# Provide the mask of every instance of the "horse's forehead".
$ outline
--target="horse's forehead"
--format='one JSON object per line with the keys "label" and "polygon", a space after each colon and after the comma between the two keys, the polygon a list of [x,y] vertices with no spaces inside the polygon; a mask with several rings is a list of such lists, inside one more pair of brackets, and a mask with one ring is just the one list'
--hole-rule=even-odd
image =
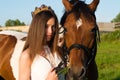
{"label": "horse's forehead", "polygon": [[82,19],[79,17],[77,20],[75,17],[71,16],[72,17],[69,16],[66,20],[65,24],[63,25],[67,28],[75,28],[76,26],[77,30],[83,23],[82,24]]}
{"label": "horse's forehead", "polygon": [[79,28],[83,23],[82,24],[82,19],[80,18],[76,21],[77,31]]}
{"label": "horse's forehead", "polygon": [[[80,29],[85,31],[88,30],[90,30],[94,28],[96,24],[96,20],[95,22],[96,18],[95,20],[94,16],[91,15],[87,17],[83,16],[78,17],[78,19],[72,18],[71,19],[70,15],[68,21],[67,19],[64,25],[65,27],[69,29],[73,29],[74,30],[73,28],[76,28],[78,32],[78,29],[80,32]],[[80,28],[80,27],[81,27],[82,28]]]}

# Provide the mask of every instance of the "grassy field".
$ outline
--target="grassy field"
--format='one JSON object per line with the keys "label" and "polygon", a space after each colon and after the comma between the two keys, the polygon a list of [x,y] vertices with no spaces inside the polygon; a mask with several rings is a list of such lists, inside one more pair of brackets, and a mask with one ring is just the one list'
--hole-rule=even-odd
{"label": "grassy field", "polygon": [[112,33],[106,34],[101,36],[101,41],[98,46],[97,57],[96,55],[96,60],[98,67],[99,75],[99,79],[97,80],[120,80],[120,31],[117,31]]}

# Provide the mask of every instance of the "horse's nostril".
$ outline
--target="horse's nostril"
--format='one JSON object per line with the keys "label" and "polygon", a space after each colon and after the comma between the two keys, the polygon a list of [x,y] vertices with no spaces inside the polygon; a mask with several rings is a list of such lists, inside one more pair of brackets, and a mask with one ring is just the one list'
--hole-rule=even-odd
{"label": "horse's nostril", "polygon": [[79,76],[79,77],[83,77],[84,76],[86,72],[85,68],[82,68],[81,71],[80,75]]}

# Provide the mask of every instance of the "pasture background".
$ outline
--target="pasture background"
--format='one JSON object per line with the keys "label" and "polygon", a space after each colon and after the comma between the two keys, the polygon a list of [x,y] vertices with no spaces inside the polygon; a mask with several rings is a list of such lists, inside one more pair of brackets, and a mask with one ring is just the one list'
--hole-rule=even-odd
{"label": "pasture background", "polygon": [[120,31],[114,31],[116,32],[106,33],[101,34],[101,41],[98,46],[98,50],[97,53],[96,60],[98,67],[99,75],[99,79],[97,80],[120,80]]}

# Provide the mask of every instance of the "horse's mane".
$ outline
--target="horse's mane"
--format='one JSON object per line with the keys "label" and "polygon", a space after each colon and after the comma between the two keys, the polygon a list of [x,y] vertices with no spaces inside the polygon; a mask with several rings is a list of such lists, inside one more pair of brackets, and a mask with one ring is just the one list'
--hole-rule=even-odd
{"label": "horse's mane", "polygon": [[68,12],[66,10],[64,13],[61,19],[60,24],[63,26],[67,17],[67,15],[71,13],[72,11],[75,17],[77,21],[78,20],[80,16],[80,13],[84,13],[85,16],[86,14],[86,18],[89,19],[87,16],[90,15],[87,13],[89,13],[95,17],[96,20],[96,18],[94,12],[92,12],[88,6],[84,1],[80,1],[74,2],[75,1],[71,1],[69,2],[73,4],[73,6],[72,10]]}

